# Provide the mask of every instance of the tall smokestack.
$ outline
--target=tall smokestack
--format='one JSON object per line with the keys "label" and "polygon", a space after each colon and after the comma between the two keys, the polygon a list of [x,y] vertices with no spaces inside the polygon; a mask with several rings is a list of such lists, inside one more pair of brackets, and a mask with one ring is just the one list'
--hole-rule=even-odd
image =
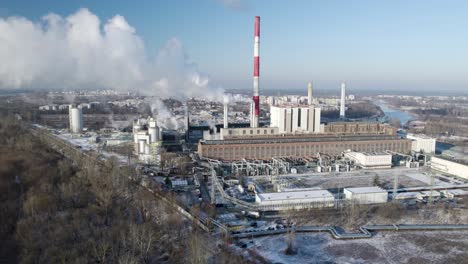
{"label": "tall smokestack", "polygon": [[227,129],[228,127],[228,98],[226,97],[224,97],[224,128]]}
{"label": "tall smokestack", "polygon": [[312,82],[309,82],[308,85],[308,105],[312,105],[313,98],[312,89]]}
{"label": "tall smokestack", "polygon": [[254,36],[254,63],[253,96],[253,105],[254,111],[252,115],[251,127],[259,127],[259,114],[260,110],[259,97],[259,85],[260,65],[259,48],[260,42],[259,44],[260,32],[260,17],[256,15],[255,19]]}
{"label": "tall smokestack", "polygon": [[341,85],[341,94],[340,111],[340,118],[345,118],[345,92],[346,86],[345,82],[342,82]]}

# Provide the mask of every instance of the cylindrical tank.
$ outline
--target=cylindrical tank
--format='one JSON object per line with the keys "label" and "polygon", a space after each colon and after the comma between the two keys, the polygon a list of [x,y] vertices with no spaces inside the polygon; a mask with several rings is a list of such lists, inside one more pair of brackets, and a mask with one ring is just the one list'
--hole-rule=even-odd
{"label": "cylindrical tank", "polygon": [[150,142],[153,143],[158,142],[159,140],[159,128],[157,127],[149,127],[148,130],[150,138]]}
{"label": "cylindrical tank", "polygon": [[150,118],[149,120],[148,133],[150,137],[150,143],[154,143],[159,141],[160,139],[159,130],[159,126],[158,128],[157,123],[155,119],[154,118]]}
{"label": "cylindrical tank", "polygon": [[78,133],[82,132],[83,128],[83,118],[82,109],[80,108],[75,107],[71,106],[69,111],[70,127],[70,131],[73,133]]}
{"label": "cylindrical tank", "polygon": [[133,123],[133,129],[134,139],[134,143],[138,143],[138,135],[137,135],[140,130],[141,130],[141,126],[139,118],[137,121]]}

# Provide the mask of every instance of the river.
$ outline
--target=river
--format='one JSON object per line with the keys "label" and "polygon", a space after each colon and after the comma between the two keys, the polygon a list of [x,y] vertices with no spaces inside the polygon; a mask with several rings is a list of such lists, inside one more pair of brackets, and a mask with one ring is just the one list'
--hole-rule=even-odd
{"label": "river", "polygon": [[407,112],[403,111],[393,108],[389,107],[384,101],[380,100],[378,100],[375,104],[379,106],[382,110],[384,113],[386,118],[391,119],[397,119],[402,123],[400,124],[404,125],[409,121],[414,119],[414,116],[413,116]]}

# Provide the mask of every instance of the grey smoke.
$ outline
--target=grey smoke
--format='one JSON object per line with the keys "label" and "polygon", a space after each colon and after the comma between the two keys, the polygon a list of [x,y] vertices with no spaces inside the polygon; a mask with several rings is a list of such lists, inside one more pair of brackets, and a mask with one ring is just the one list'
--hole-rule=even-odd
{"label": "grey smoke", "polygon": [[80,9],[66,18],[52,13],[45,16],[37,23],[22,17],[14,17],[0,18],[0,89],[16,89],[20,88],[37,89],[112,89],[124,91],[137,91],[143,94],[182,99],[190,97],[209,97],[220,101],[224,90],[210,86],[209,77],[199,71],[197,65],[190,62],[181,42],[176,38],[168,40],[155,58],[149,58],[143,40],[121,15],[116,15],[104,23],[94,14],[87,9]]}

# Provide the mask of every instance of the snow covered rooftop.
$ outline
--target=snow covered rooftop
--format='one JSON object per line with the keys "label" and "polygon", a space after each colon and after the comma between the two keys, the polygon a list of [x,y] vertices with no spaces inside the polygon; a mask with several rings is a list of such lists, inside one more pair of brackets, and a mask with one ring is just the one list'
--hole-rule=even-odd
{"label": "snow covered rooftop", "polygon": [[321,188],[319,187],[311,187],[309,188],[285,188],[280,191],[283,192],[291,192],[304,191],[321,190]]}
{"label": "snow covered rooftop", "polygon": [[307,191],[296,191],[288,192],[266,193],[261,193],[257,194],[261,201],[270,201],[291,200],[300,200],[304,199],[323,198],[329,198],[334,199],[334,198],[333,194],[326,190],[309,190]]}
{"label": "snow covered rooftop", "polygon": [[384,192],[387,193],[387,191],[386,190],[381,188],[381,187],[376,186],[373,186],[369,187],[360,187],[344,188],[344,190],[346,190],[352,193],[380,193]]}

